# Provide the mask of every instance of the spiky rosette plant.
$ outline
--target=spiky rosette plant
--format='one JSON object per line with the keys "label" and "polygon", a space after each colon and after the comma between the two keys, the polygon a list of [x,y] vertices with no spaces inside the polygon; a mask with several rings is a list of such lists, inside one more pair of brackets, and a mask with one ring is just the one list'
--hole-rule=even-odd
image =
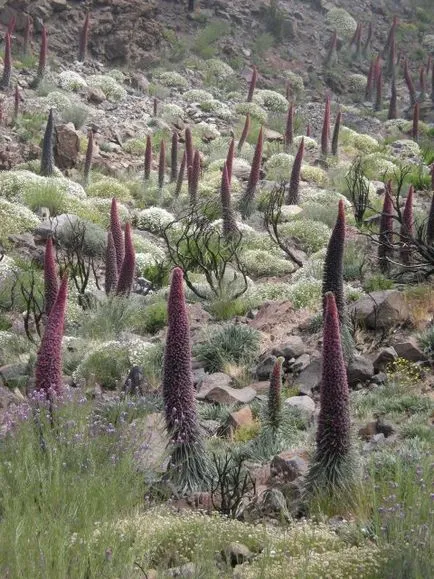
{"label": "spiky rosette plant", "polygon": [[289,205],[297,205],[299,202],[299,187],[301,170],[304,152],[304,138],[302,138],[300,142],[299,146],[293,165],[291,173],[289,187],[287,196],[285,202]]}
{"label": "spiky rosette plant", "polygon": [[193,146],[192,135],[190,127],[186,127],[185,132],[185,141],[186,161],[186,165],[188,171],[188,167],[193,166],[194,150]]}
{"label": "spiky rosette plant", "polygon": [[251,81],[250,79],[248,94],[247,98],[247,102],[252,102],[255,88],[256,88],[257,78],[257,70],[256,66],[254,66],[252,72]]}
{"label": "spiky rosette plant", "polygon": [[174,196],[178,197],[181,191],[185,173],[186,169],[186,152],[184,151],[179,171],[177,178],[176,186]]}
{"label": "spiky rosette plant", "polygon": [[31,15],[27,15],[24,33],[23,52],[24,56],[26,56],[30,55],[31,51],[32,28],[33,27]]}
{"label": "spiky rosette plant", "polygon": [[62,372],[62,343],[67,295],[67,289],[68,279],[66,273],[62,279],[60,287],[50,313],[37,357],[35,372],[35,389],[39,391],[43,391],[48,399],[52,400],[53,397],[61,394],[63,389]]}
{"label": "spiky rosette plant", "polygon": [[332,34],[324,62],[325,67],[329,67],[335,65],[337,62],[337,34],[336,29]]}
{"label": "spiky rosette plant", "polygon": [[5,37],[4,63],[3,64],[3,73],[2,78],[0,82],[0,89],[8,89],[10,85],[12,69],[11,46],[11,36],[8,32]]}
{"label": "spiky rosette plant", "polygon": [[162,188],[164,184],[165,172],[166,152],[165,154],[165,143],[163,139],[160,143],[159,157],[158,172],[158,185],[160,189]]}
{"label": "spiky rosette plant", "polygon": [[57,270],[54,252],[52,237],[48,237],[46,244],[44,258],[44,310],[46,315],[49,315],[52,309],[57,297],[59,287]]}
{"label": "spiky rosette plant", "polygon": [[29,86],[32,88],[37,88],[42,80],[45,74],[47,58],[48,40],[47,31],[45,25],[43,25],[41,35],[41,41],[38,66],[36,76]]}
{"label": "spiky rosette plant", "polygon": [[397,97],[396,80],[395,75],[392,76],[391,85],[391,93],[388,112],[388,120],[395,119],[398,117],[397,110]]}
{"label": "spiky rosette plant", "polygon": [[145,181],[146,181],[150,179],[152,162],[152,140],[150,135],[147,135],[146,142],[145,150],[144,169],[144,177]]}
{"label": "spiky rosette plant", "polygon": [[409,59],[405,59],[404,64],[404,78],[409,92],[410,100],[410,104],[413,106],[417,101],[416,91],[414,85],[411,74],[409,69],[408,60]]}
{"label": "spiky rosette plant", "polygon": [[124,240],[125,253],[121,268],[119,273],[117,286],[116,289],[116,294],[128,296],[132,289],[135,272],[135,252],[132,240],[131,231],[131,227],[128,222],[125,227],[125,242]]}
{"label": "spiky rosette plant", "polygon": [[79,62],[83,62],[86,60],[88,45],[89,34],[90,20],[90,15],[87,11],[83,26],[80,33],[79,51],[78,60]]}
{"label": "spiky rosette plant", "polygon": [[418,140],[419,132],[419,103],[415,103],[413,110],[412,125],[412,131],[411,133],[413,140],[417,141]]}
{"label": "spiky rosette plant", "polygon": [[339,110],[336,117],[335,122],[332,139],[332,143],[331,148],[332,155],[337,156],[338,154],[338,150],[339,136],[341,121],[342,114],[340,110]]}
{"label": "spiky rosette plant", "polygon": [[234,151],[235,143],[234,138],[232,138],[229,147],[226,160],[226,168],[228,176],[229,182],[230,183],[231,183],[232,177],[232,171],[234,156]]}
{"label": "spiky rosette plant", "polygon": [[284,144],[287,151],[291,148],[293,144],[294,130],[294,106],[295,105],[291,104],[288,109],[286,124],[284,139]]}
{"label": "spiky rosette plant", "polygon": [[183,281],[183,271],[179,268],[175,268],[172,273],[170,289],[168,300],[168,327],[164,358],[162,383],[166,426],[170,439],[169,445],[170,459],[168,470],[168,476],[181,492],[193,491],[203,487],[208,480],[208,470],[203,446],[200,434],[196,408],[196,404],[191,365],[191,351],[189,323],[184,294]]}
{"label": "spiky rosette plant", "polygon": [[284,361],[284,357],[278,357],[274,364],[270,377],[270,384],[268,396],[267,413],[267,424],[272,432],[276,433],[281,425],[282,419],[282,394],[281,396],[283,374],[282,376],[282,365]]}
{"label": "spiky rosette plant", "polygon": [[125,251],[124,238],[121,224],[118,213],[117,202],[114,197],[111,204],[110,219],[110,230],[112,234],[116,255],[117,272],[120,273],[124,259]]}
{"label": "spiky rosette plant", "polygon": [[244,219],[250,216],[254,208],[254,199],[259,180],[262,159],[263,143],[263,129],[261,126],[256,146],[246,189],[240,200],[239,207],[241,214]]}
{"label": "spiky rosette plant", "polygon": [[414,187],[411,185],[409,189],[403,213],[400,234],[401,241],[400,252],[400,258],[403,264],[408,264],[410,261],[410,252],[408,242],[413,236],[414,232],[413,200],[414,198]]}
{"label": "spiky rosette plant", "polygon": [[323,332],[322,369],[320,392],[320,410],[316,438],[316,449],[307,474],[305,491],[307,495],[320,493],[333,494],[348,490],[354,480],[354,467],[351,440],[351,429],[347,375],[342,351],[340,335],[339,318],[334,295],[331,291],[325,295],[325,312]]}
{"label": "spiky rosette plant", "polygon": [[116,250],[111,229],[107,233],[107,241],[105,261],[105,291],[107,295],[108,295],[116,290],[118,279],[118,271]]}
{"label": "spiky rosette plant", "polygon": [[376,95],[374,107],[375,112],[378,112],[382,110],[383,104],[383,87],[382,72],[381,69],[376,80]]}
{"label": "spiky rosette plant", "polygon": [[391,181],[389,181],[386,186],[385,194],[382,211],[380,222],[378,253],[379,267],[381,272],[385,274],[389,271],[390,265],[390,258],[393,253],[393,248],[392,244],[393,240],[393,205],[392,196]]}
{"label": "spiky rosette plant", "polygon": [[178,133],[174,130],[172,134],[171,149],[171,165],[170,182],[172,183],[177,181],[178,171]]}
{"label": "spiky rosette plant", "polygon": [[327,95],[326,100],[323,121],[322,133],[321,138],[321,151],[322,155],[327,156],[329,152],[329,146],[330,124],[330,97],[331,96]]}
{"label": "spiky rosette plant", "polygon": [[235,235],[239,232],[237,226],[234,212],[232,207],[230,186],[230,182],[226,162],[223,167],[221,189],[222,222],[223,220],[223,236],[226,240],[230,240]]}
{"label": "spiky rosette plant", "polygon": [[50,109],[43,140],[40,173],[43,176],[48,177],[53,175],[54,169],[53,141],[54,131],[54,116],[53,109]]}
{"label": "spiky rosette plant", "polygon": [[247,138],[250,128],[250,113],[247,113],[242,133],[237,147],[239,152],[241,152],[243,146]]}
{"label": "spiky rosette plant", "polygon": [[197,149],[194,154],[193,161],[193,165],[189,168],[188,179],[189,196],[190,200],[190,205],[193,206],[197,203],[198,188],[200,176],[200,154]]}
{"label": "spiky rosette plant", "polygon": [[323,315],[325,315],[325,308],[326,302],[325,297],[328,292],[332,292],[334,295],[341,325],[344,321],[345,300],[344,299],[343,262],[345,239],[345,209],[343,200],[341,199],[338,205],[338,214],[334,228],[328,244],[324,266],[323,283],[322,287],[323,303]]}
{"label": "spiky rosette plant", "polygon": [[94,146],[94,135],[92,130],[88,130],[88,139],[86,153],[84,168],[84,183],[86,187],[89,185],[93,158]]}

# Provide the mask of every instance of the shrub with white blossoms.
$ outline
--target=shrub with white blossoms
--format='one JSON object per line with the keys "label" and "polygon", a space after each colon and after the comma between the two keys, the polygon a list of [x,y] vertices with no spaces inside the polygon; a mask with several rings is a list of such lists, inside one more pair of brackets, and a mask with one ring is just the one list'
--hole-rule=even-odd
{"label": "shrub with white blossoms", "polygon": [[263,250],[247,250],[242,253],[240,257],[241,262],[249,275],[256,277],[271,276],[284,275],[294,271],[294,266],[291,262]]}
{"label": "shrub with white blossoms", "polygon": [[215,97],[209,92],[201,89],[192,89],[183,93],[182,97],[186,102],[191,103],[200,103],[206,101],[211,100]]}
{"label": "shrub with white blossoms", "polygon": [[116,102],[123,100],[127,95],[126,91],[115,79],[110,76],[106,75],[94,75],[87,78],[88,85],[94,88],[98,88],[102,90],[107,99],[111,101]]}
{"label": "shrub with white blossoms", "polygon": [[319,186],[323,186],[327,184],[328,180],[328,176],[326,171],[319,167],[315,166],[306,165],[302,165],[301,172],[301,179],[310,183],[314,183]]}
{"label": "shrub with white blossoms", "polygon": [[109,76],[115,79],[117,82],[122,83],[123,83],[125,79],[125,75],[124,74],[121,70],[117,69],[113,69],[107,72],[108,76]]}
{"label": "shrub with white blossoms", "polygon": [[146,273],[149,268],[154,266],[160,262],[164,259],[164,252],[162,252],[162,256],[159,260],[154,254],[148,253],[136,253],[136,269],[138,276],[142,276],[146,277]]}
{"label": "shrub with white blossoms", "polygon": [[314,139],[310,137],[300,135],[295,137],[294,138],[294,146],[298,148],[299,145],[303,137],[304,139],[304,147],[305,151],[312,152],[318,151],[319,147],[318,142]]}
{"label": "shrub with white blossoms", "polygon": [[321,300],[322,286],[322,280],[307,277],[303,277],[290,285],[289,298],[295,308],[297,309],[306,307],[311,308],[318,306]]}
{"label": "shrub with white blossoms", "polygon": [[298,269],[293,275],[291,279],[294,283],[295,282],[305,279],[316,280],[323,280],[324,263],[326,255],[327,249],[328,248],[324,247],[318,251],[314,253],[310,256],[309,260],[304,263],[303,267]]}
{"label": "shrub with white blossoms", "polygon": [[125,141],[122,146],[123,150],[130,154],[138,156],[144,155],[146,148],[146,140],[142,138],[132,138]]}
{"label": "shrub with white blossoms", "polygon": [[224,120],[229,120],[232,116],[232,112],[230,108],[224,103],[216,99],[211,99],[213,100],[204,101],[200,103],[200,108],[204,111],[216,116]]}
{"label": "shrub with white blossoms", "polygon": [[277,153],[272,155],[266,163],[265,166],[266,175],[268,180],[273,180],[277,181],[284,180],[289,181],[294,160],[294,156],[286,153]]}
{"label": "shrub with white blossoms", "polygon": [[257,90],[254,94],[253,100],[261,106],[263,106],[266,110],[274,112],[286,112],[288,109],[288,102],[286,98],[278,92],[270,90]]}
{"label": "shrub with white blossoms", "polygon": [[[98,219],[98,223],[106,227],[110,224],[110,211],[112,202],[112,198],[101,198],[95,197],[86,199],[86,205],[92,210],[99,213],[100,218]],[[119,218],[121,222],[125,224],[129,219],[129,211],[127,207],[122,202],[117,201],[117,205]]]}
{"label": "shrub with white blossoms", "polygon": [[379,144],[377,140],[369,135],[365,134],[357,134],[354,138],[353,143],[356,148],[359,151],[363,153],[372,153],[379,149]]}
{"label": "shrub with white blossoms", "polygon": [[430,52],[434,54],[434,34],[425,34],[422,41],[423,46]]}
{"label": "shrub with white blossoms", "polygon": [[226,63],[221,60],[217,59],[207,59],[204,64],[206,73],[211,76],[218,80],[224,80],[234,75],[234,70]]}
{"label": "shrub with white blossoms", "polygon": [[18,170],[14,171],[0,171],[0,185],[1,195],[8,200],[14,202],[23,202],[24,196],[26,189],[35,184],[39,183],[42,178],[28,170]]}
{"label": "shrub with white blossoms", "polygon": [[202,121],[199,123],[194,125],[192,131],[193,138],[196,137],[200,139],[213,140],[219,137],[220,133],[216,127],[212,124]]}
{"label": "shrub with white blossoms", "polygon": [[93,182],[87,187],[87,193],[89,197],[101,197],[106,199],[115,197],[120,201],[126,201],[130,200],[131,196],[130,192],[125,185],[114,178],[105,176]]}
{"label": "shrub with white blossoms", "polygon": [[54,108],[60,112],[65,110],[69,108],[72,104],[70,98],[66,95],[58,91],[51,91],[44,99],[44,110],[48,110]]}
{"label": "shrub with white blossoms", "polygon": [[172,124],[178,124],[183,122],[184,118],[184,110],[179,106],[175,104],[171,103],[167,103],[162,106],[160,114],[161,118],[166,122]]}
{"label": "shrub with white blossoms", "polygon": [[279,232],[284,236],[289,237],[294,239],[303,251],[310,255],[314,253],[327,245],[331,233],[331,229],[323,223],[312,220],[301,218],[279,225]]}
{"label": "shrub with white blossoms", "polygon": [[[0,261],[0,283],[2,282],[10,276],[16,271],[18,270],[18,266],[16,265],[14,259],[9,256],[5,254]],[[0,208],[1,206],[1,200],[0,202]]]}
{"label": "shrub with white blossoms", "polygon": [[168,224],[176,220],[175,219],[174,215],[162,208],[158,207],[150,207],[150,208],[137,211],[134,216],[135,223],[138,229],[148,231],[155,234],[159,234]]}
{"label": "shrub with white blossoms", "polygon": [[245,102],[243,103],[238,103],[235,108],[235,112],[239,115],[247,115],[247,113],[250,113],[250,116],[255,119],[262,124],[266,124],[268,117],[267,111],[266,111],[260,106],[254,102]]}
{"label": "shrub with white blossoms", "polygon": [[164,86],[173,88],[186,89],[188,88],[188,81],[179,73],[175,71],[168,71],[155,75],[159,83]]}
{"label": "shrub with white blossoms", "polygon": [[390,144],[389,150],[392,155],[401,159],[412,159],[419,160],[421,153],[420,148],[418,143],[412,140],[408,139],[403,139],[401,140],[397,140]]}
{"label": "shrub with white blossoms", "polygon": [[287,71],[286,74],[287,80],[291,91],[294,95],[299,96],[304,90],[304,83],[303,78],[299,75],[291,71]]}
{"label": "shrub with white blossoms", "polygon": [[367,177],[371,179],[378,180],[392,178],[397,168],[395,164],[391,161],[385,158],[382,154],[377,152],[366,155],[363,159],[363,167]]}
{"label": "shrub with white blossoms", "polygon": [[1,197],[0,198],[0,241],[6,242],[9,235],[22,233],[33,230],[40,222],[39,218],[31,211],[22,205],[17,203],[13,203]]}
{"label": "shrub with white blossoms", "polygon": [[345,9],[333,7],[327,14],[327,22],[330,27],[337,32],[338,36],[345,38],[351,37],[354,33],[357,27],[357,22]]}
{"label": "shrub with white blossoms", "polygon": [[76,72],[71,70],[67,70],[60,73],[58,77],[58,83],[60,87],[64,90],[73,92],[74,91],[78,91],[86,87],[87,87],[87,83],[83,77]]}
{"label": "shrub with white blossoms", "polygon": [[365,75],[357,74],[350,74],[347,79],[349,92],[360,93],[362,98],[364,98],[367,80],[367,78]]}

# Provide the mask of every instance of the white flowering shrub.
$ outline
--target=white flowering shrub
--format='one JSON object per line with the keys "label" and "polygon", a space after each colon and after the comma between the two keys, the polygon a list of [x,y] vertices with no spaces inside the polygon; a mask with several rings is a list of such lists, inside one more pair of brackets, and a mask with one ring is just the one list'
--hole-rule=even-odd
{"label": "white flowering shrub", "polygon": [[188,89],[188,82],[180,73],[173,71],[166,71],[168,72],[163,72],[157,75],[157,79],[160,84],[167,87],[182,89]]}
{"label": "white flowering shrub", "polygon": [[354,138],[353,143],[356,148],[359,152],[366,153],[372,153],[379,149],[379,144],[377,140],[369,135],[365,134],[357,134]]}
{"label": "white flowering shrub", "polygon": [[200,103],[206,101],[213,100],[214,96],[210,92],[200,89],[192,89],[183,93],[182,97],[186,102],[191,103]]}
{"label": "white flowering shrub", "polygon": [[[9,256],[5,254],[0,261],[0,284],[3,282],[19,269],[14,260]],[[0,208],[1,206],[1,199],[0,201]]]}
{"label": "white flowering shrub", "polygon": [[286,112],[288,109],[288,102],[286,98],[278,92],[270,90],[257,90],[254,94],[253,101],[264,107],[266,110],[274,112]]}
{"label": "white flowering shrub", "polygon": [[145,230],[158,235],[167,225],[175,220],[174,215],[159,207],[150,207],[150,208],[137,211],[134,216],[134,220],[137,228],[141,230]]}
{"label": "white flowering shrub", "polygon": [[125,75],[124,74],[121,70],[117,69],[113,69],[107,72],[108,76],[112,77],[113,78],[119,83],[123,83],[125,79]]}
{"label": "white flowering shrub", "polygon": [[421,152],[420,148],[418,143],[412,140],[408,139],[404,139],[392,142],[389,147],[389,151],[393,156],[403,160],[408,159],[414,159],[418,160],[420,158]]}
{"label": "white flowering shrub", "polygon": [[337,31],[338,36],[345,38],[351,37],[354,33],[357,27],[357,23],[355,19],[345,10],[341,8],[332,8],[327,15],[327,22],[329,26],[333,29]]}
{"label": "white flowering shrub", "polygon": [[281,211],[280,222],[282,223],[290,221],[296,216],[300,214],[303,210],[302,208],[296,205],[282,205],[281,207]]}
{"label": "white flowering shrub", "polygon": [[268,180],[273,180],[277,181],[284,180],[289,180],[294,160],[294,158],[292,155],[285,153],[276,153],[269,158],[265,165],[266,176]]}
{"label": "white flowering shrub", "polygon": [[[390,136],[398,138],[402,136],[401,133],[407,134],[411,132],[412,128],[412,121],[404,119],[392,119],[384,122],[383,127],[385,129],[387,136]],[[424,121],[419,121],[419,134],[423,135],[427,134],[430,129],[428,125]]]}
{"label": "white flowering shrub", "polygon": [[303,277],[290,285],[290,289],[289,298],[295,309],[304,308],[314,308],[320,304],[322,292],[322,280],[307,277]]}
{"label": "white flowering shrub", "polygon": [[104,94],[109,101],[117,102],[123,100],[127,95],[126,91],[115,79],[110,76],[106,75],[94,75],[87,78],[88,85],[92,87],[101,89]]}
{"label": "white flowering shrub", "polygon": [[307,219],[300,218],[290,222],[279,225],[280,234],[294,239],[303,251],[310,255],[324,247],[325,247],[328,242],[331,233],[331,229],[323,223]]}
{"label": "white flowering shrub", "polygon": [[422,41],[423,46],[430,52],[434,54],[434,34],[425,34]]}
{"label": "white flowering shrub", "polygon": [[294,265],[290,262],[282,258],[276,258],[276,256],[264,250],[247,250],[242,253],[240,259],[248,274],[249,275],[254,277],[271,276],[284,275],[294,271]]}
{"label": "white flowering shrub", "polygon": [[295,137],[294,138],[294,145],[298,148],[303,137],[304,139],[304,147],[305,151],[312,152],[319,150],[319,146],[317,141],[314,139],[310,137],[300,135]]}
{"label": "white flowering shrub", "polygon": [[327,184],[328,180],[327,172],[320,167],[307,165],[302,165],[301,172],[301,179],[309,183],[313,183],[321,187]]}
{"label": "white flowering shrub", "polygon": [[261,305],[266,301],[284,301],[290,299],[290,284],[286,282],[276,282],[274,283],[257,283],[249,288],[244,296],[247,300],[251,308],[255,308]]}
{"label": "white flowering shrub", "polygon": [[58,77],[58,83],[60,87],[64,90],[72,92],[77,91],[87,87],[87,83],[83,77],[76,72],[71,70],[67,70],[60,73]]}
{"label": "white flowering shrub", "polygon": [[165,122],[172,124],[178,124],[183,122],[184,116],[184,110],[179,106],[172,103],[168,103],[163,105],[161,109],[160,116]]}
{"label": "white flowering shrub", "polygon": [[212,124],[202,121],[199,123],[194,125],[192,129],[192,133],[193,139],[195,138],[209,140],[213,140],[220,137],[220,133],[216,127]]}
{"label": "white flowering shrub", "polygon": [[109,389],[113,389],[117,387],[125,377],[130,367],[128,351],[128,344],[113,340],[112,341],[88,345],[87,353],[82,361],[73,373],[73,377],[76,382],[84,379],[88,383],[92,384],[95,383]]}
{"label": "white flowering shrub", "polygon": [[53,108],[61,112],[71,107],[71,102],[70,98],[66,95],[58,91],[51,91],[44,99],[44,110],[48,110]]}
{"label": "white flowering shrub", "polygon": [[217,59],[209,59],[205,61],[205,68],[207,75],[215,78],[216,80],[221,81],[227,79],[235,74],[233,69],[226,63],[221,60]]}
{"label": "white flowering shrub", "polygon": [[147,253],[136,253],[136,270],[138,275],[145,277],[147,276],[147,272],[149,268],[155,266],[159,262],[161,262],[164,257],[164,253],[162,251],[163,257],[159,259],[155,254]]}
{"label": "white flowering shrub", "polygon": [[348,90],[351,92],[358,93],[364,98],[367,80],[366,76],[359,74],[352,74],[348,76],[347,81]]}
{"label": "white flowering shrub", "polygon": [[305,262],[302,268],[300,268],[295,272],[291,278],[292,282],[297,282],[301,280],[316,280],[320,281],[323,279],[324,263],[326,255],[327,249],[328,248],[324,247],[311,255],[308,261]]}
{"label": "white flowering shrub", "polygon": [[[91,211],[89,212],[98,214],[98,219],[97,217],[98,224],[108,228],[110,221],[110,214],[112,199],[110,198],[101,198],[95,197],[86,199],[85,206]],[[129,219],[129,210],[125,205],[118,200],[117,203],[119,219],[122,223],[126,223]]]}
{"label": "white flowering shrub", "polygon": [[290,87],[291,92],[296,96],[300,96],[304,90],[304,83],[303,78],[299,75],[291,71],[287,71],[286,74],[287,80]]}
{"label": "white flowering shrub", "polygon": [[132,138],[125,141],[122,146],[123,150],[130,154],[137,156],[143,156],[145,152],[146,148],[146,140],[141,138]]}
{"label": "white flowering shrub", "polygon": [[380,180],[389,178],[393,177],[394,174],[397,168],[395,164],[390,160],[383,157],[381,153],[372,153],[365,156],[363,160],[363,165],[366,176],[370,179],[376,180]]}
{"label": "white flowering shrub", "polygon": [[87,189],[87,193],[89,197],[101,197],[106,199],[116,197],[117,200],[122,201],[128,201],[132,198],[130,192],[125,185],[114,178],[110,177],[102,177],[96,181],[91,182]]}
{"label": "white flowering shrub", "polygon": [[159,260],[164,258],[165,253],[163,249],[157,243],[158,239],[155,239],[155,242],[147,237],[148,234],[143,235],[138,233],[133,233],[132,237],[134,248],[137,253],[152,254],[155,258]]}
{"label": "white flowering shrub", "polygon": [[24,198],[24,192],[29,186],[40,182],[41,177],[27,170],[18,170],[14,171],[0,171],[0,185],[1,195],[8,200],[14,202],[22,202]]}
{"label": "white flowering shrub", "polygon": [[225,120],[229,120],[232,116],[232,112],[228,106],[224,103],[216,99],[211,99],[213,100],[204,101],[200,103],[200,108],[204,111]]}
{"label": "white flowering shrub", "polygon": [[245,102],[243,103],[238,103],[235,108],[235,112],[239,115],[247,115],[247,113],[250,113],[250,116],[255,119],[262,124],[266,124],[267,122],[268,116],[267,112],[260,106],[254,102]]}
{"label": "white flowering shrub", "polygon": [[[226,159],[227,154],[230,142],[230,137],[223,136],[225,137],[219,137],[210,142],[208,146],[207,157],[210,163],[217,160]],[[246,160],[250,163],[253,157],[254,153],[254,148],[249,143],[245,142],[243,146],[241,154],[236,156],[234,159],[234,166],[237,161],[242,159]]]}
{"label": "white flowering shrub", "polygon": [[30,231],[36,227],[40,221],[38,217],[28,209],[22,205],[17,203],[13,203],[1,197],[0,198],[0,242],[7,243],[8,236],[12,234],[18,234]]}

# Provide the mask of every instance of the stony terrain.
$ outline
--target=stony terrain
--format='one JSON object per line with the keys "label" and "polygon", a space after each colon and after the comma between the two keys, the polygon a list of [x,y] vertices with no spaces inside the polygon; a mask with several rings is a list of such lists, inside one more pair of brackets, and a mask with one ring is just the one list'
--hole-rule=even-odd
{"label": "stony terrain", "polygon": [[[0,577],[162,577],[299,577],[425,578],[432,575],[432,491],[434,384],[434,8],[428,0],[234,2],[203,0],[189,13],[185,2],[124,0],[55,1],[0,0],[3,46],[0,139]],[[343,389],[334,401],[351,447],[349,472],[338,470],[336,486],[309,496],[309,481],[314,476],[324,409],[341,382]],[[178,422],[197,435],[199,454],[188,448],[177,472],[175,435]],[[125,238],[124,254],[119,262],[115,209]],[[87,12],[90,24],[83,58],[77,58]],[[191,135],[192,159],[179,179],[182,159]],[[325,292],[333,290],[338,313],[332,315]],[[25,50],[26,27],[32,22],[31,48]],[[39,52],[46,31],[49,50]],[[353,38],[362,23],[360,47]],[[327,395],[327,368],[333,369]],[[390,112],[395,88],[396,114]],[[240,144],[248,115],[246,141]],[[370,21],[373,39],[366,44]],[[415,87],[412,95],[406,65]],[[333,319],[339,336],[331,336]],[[8,26],[12,57],[8,57]]]}

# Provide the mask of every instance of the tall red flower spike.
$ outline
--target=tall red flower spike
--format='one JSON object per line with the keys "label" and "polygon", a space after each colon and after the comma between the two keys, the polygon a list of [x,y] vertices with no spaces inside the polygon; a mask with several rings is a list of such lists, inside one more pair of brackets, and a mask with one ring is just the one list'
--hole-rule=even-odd
{"label": "tall red flower spike", "polygon": [[242,133],[240,139],[238,143],[238,151],[240,152],[247,138],[250,128],[250,113],[247,113]]}
{"label": "tall red flower spike", "polygon": [[282,383],[282,366],[284,359],[283,357],[279,357],[275,362],[270,377],[270,384],[268,398],[267,418],[272,430],[276,431],[279,427],[282,419],[281,415],[282,403],[281,397]]}
{"label": "tall red flower spike", "polygon": [[371,62],[367,78],[367,82],[365,92],[365,97],[367,101],[371,101],[372,99],[373,92],[374,80],[375,59],[372,59]]}
{"label": "tall red flower spike", "polygon": [[330,66],[334,65],[337,61],[337,49],[336,51],[337,43],[337,34],[336,29],[332,34],[332,36],[329,42],[329,47],[327,51],[326,57],[324,62],[325,66]]}
{"label": "tall red flower spike", "polygon": [[60,287],[55,301],[52,307],[42,339],[37,358],[35,372],[35,388],[36,390],[45,392],[47,399],[51,399],[55,395],[60,395],[63,389],[62,372],[62,343],[67,295],[67,287],[68,279],[66,274],[62,279]]}
{"label": "tall red flower spike", "polygon": [[125,255],[119,275],[116,291],[116,295],[123,295],[128,296],[132,289],[135,272],[135,252],[132,240],[131,231],[131,227],[129,223],[127,223],[125,229]]}
{"label": "tall red flower spike", "polygon": [[288,109],[286,125],[285,133],[284,138],[284,144],[287,150],[293,145],[293,141],[294,129],[293,127],[294,123],[294,106],[295,105],[291,104]]}
{"label": "tall red flower spike", "polygon": [[419,132],[419,103],[415,103],[413,111],[412,128],[412,136],[413,140],[417,141],[418,140]]}
{"label": "tall red flower spike", "polygon": [[5,43],[4,62],[3,73],[2,78],[0,82],[0,89],[8,89],[10,85],[12,68],[11,47],[11,36],[8,32],[5,37]]}
{"label": "tall red flower spike", "polygon": [[247,99],[247,102],[252,102],[255,88],[256,88],[257,78],[257,70],[256,66],[254,66],[252,72],[251,81],[250,79],[249,88]]}
{"label": "tall red flower spike", "polygon": [[391,87],[391,93],[389,105],[388,116],[388,120],[395,119],[398,117],[397,110],[397,95],[396,82],[395,75],[392,76]]}
{"label": "tall red flower spike", "polygon": [[186,169],[186,152],[184,151],[179,171],[177,178],[176,187],[174,195],[176,197],[178,197],[181,191],[185,173]]}
{"label": "tall red flower spike", "polygon": [[226,167],[229,180],[229,183],[231,183],[232,175],[232,171],[234,156],[234,147],[235,145],[233,137],[232,139],[229,146],[229,147],[226,160]]}
{"label": "tall red flower spike", "polygon": [[163,395],[165,410],[166,426],[172,443],[176,445],[186,445],[193,444],[199,439],[198,421],[196,411],[196,404],[191,365],[191,354],[190,335],[188,315],[185,301],[183,283],[183,271],[179,268],[175,268],[172,273],[168,304],[168,327],[164,358],[162,383],[163,387]]}
{"label": "tall red flower spike", "polygon": [[158,170],[158,184],[160,189],[164,186],[165,169],[166,156],[165,151],[165,144],[163,139],[160,143],[159,159]]}
{"label": "tall red flower spike", "polygon": [[401,239],[400,256],[401,260],[404,264],[408,264],[410,260],[409,240],[413,237],[414,231],[413,201],[414,197],[414,188],[412,184],[409,189],[403,213],[400,233]]}
{"label": "tall red flower spike", "polygon": [[105,291],[107,295],[108,295],[116,290],[118,279],[118,269],[116,255],[116,250],[113,238],[112,231],[109,229],[107,233],[106,260],[105,258]]}
{"label": "tall red flower spike", "polygon": [[84,23],[82,29],[80,33],[79,52],[79,59],[78,57],[79,62],[84,62],[86,58],[87,54],[88,45],[89,31],[90,19],[90,15],[87,11]]}
{"label": "tall red flower spike", "polygon": [[46,67],[47,55],[48,45],[48,41],[47,30],[44,24],[42,28],[41,39],[41,43],[40,50],[38,67],[37,74],[37,79],[40,80],[43,78],[45,71]]}
{"label": "tall red flower spike", "polygon": [[299,146],[293,165],[291,173],[288,194],[286,199],[286,203],[290,205],[297,205],[299,202],[299,187],[301,170],[304,152],[304,138],[302,138],[300,142]]}
{"label": "tall red flower spike", "polygon": [[384,274],[388,272],[390,265],[389,259],[393,252],[393,248],[392,244],[393,240],[393,206],[391,180],[386,185],[385,195],[383,205],[380,223],[379,238],[378,255],[380,271]]}
{"label": "tall red flower spike", "polygon": [[31,15],[27,15],[26,19],[26,23],[24,33],[23,52],[25,56],[29,55],[31,51],[32,31],[33,27]]}
{"label": "tall red flower spike", "polygon": [[114,197],[111,204],[110,223],[110,228],[113,238],[116,254],[117,272],[120,273],[125,253],[124,238],[122,229],[121,224],[118,213],[117,202]]}
{"label": "tall red flower spike", "polygon": [[380,69],[380,72],[377,78],[376,83],[376,98],[374,108],[375,111],[378,112],[382,110],[383,100],[383,81],[382,72]]}
{"label": "tall red flower spike", "polygon": [[170,182],[172,183],[177,181],[178,171],[178,133],[174,130],[172,134],[171,149],[171,169]]}
{"label": "tall red flower spike", "polygon": [[426,238],[428,246],[434,243],[434,163],[431,169],[432,187],[433,192],[430,209],[428,218]]}
{"label": "tall red flower spike", "polygon": [[52,238],[50,237],[47,239],[44,258],[44,289],[45,313],[49,315],[56,300],[59,288],[57,268],[56,265]]}
{"label": "tall red flower spike", "polygon": [[193,164],[189,173],[189,191],[190,203],[193,207],[197,202],[198,188],[200,177],[200,169],[201,171],[200,162],[200,154],[197,149],[194,154],[193,160]]}
{"label": "tall red flower spike", "polygon": [[145,181],[150,179],[152,162],[152,143],[151,136],[147,134],[146,143],[145,153],[144,168],[144,177]]}
{"label": "tall red flower spike", "polygon": [[249,178],[246,189],[240,201],[240,210],[243,217],[244,218],[248,217],[252,212],[256,190],[259,180],[262,159],[263,143],[263,129],[261,126],[252,162]]}
{"label": "tall red flower spike", "polygon": [[336,117],[333,134],[332,139],[331,153],[335,156],[338,154],[338,150],[339,136],[341,121],[342,114],[340,110],[339,110]]}
{"label": "tall red flower spike", "polygon": [[222,174],[221,191],[222,218],[223,226],[223,236],[225,239],[229,239],[238,232],[236,221],[231,201],[231,197],[230,182],[226,162],[224,165]]}
{"label": "tall red flower spike", "polygon": [[186,166],[188,170],[188,167],[193,166],[194,151],[192,139],[192,135],[190,127],[186,127],[185,132],[185,144],[186,158]]}
{"label": "tall red flower spike", "polygon": [[94,144],[94,135],[92,129],[88,131],[88,140],[85,160],[84,171],[84,182],[86,186],[89,184],[93,158]]}
{"label": "tall red flower spike", "polygon": [[417,101],[416,92],[412,78],[409,68],[408,61],[408,59],[405,59],[404,64],[404,76],[407,87],[409,92],[410,100],[410,104],[412,105],[416,104]]}
{"label": "tall red flower spike", "polygon": [[343,261],[345,241],[345,214],[344,201],[341,199],[338,206],[338,214],[334,228],[328,244],[324,267],[322,293],[324,302],[323,306],[325,316],[325,296],[329,291],[334,294],[340,322],[342,324],[344,320],[344,310],[345,306],[344,293],[343,270]]}
{"label": "tall red flower spike", "polygon": [[324,113],[322,133],[321,140],[321,151],[324,156],[328,155],[329,151],[330,122],[330,97],[331,96],[327,95],[326,100]]}

